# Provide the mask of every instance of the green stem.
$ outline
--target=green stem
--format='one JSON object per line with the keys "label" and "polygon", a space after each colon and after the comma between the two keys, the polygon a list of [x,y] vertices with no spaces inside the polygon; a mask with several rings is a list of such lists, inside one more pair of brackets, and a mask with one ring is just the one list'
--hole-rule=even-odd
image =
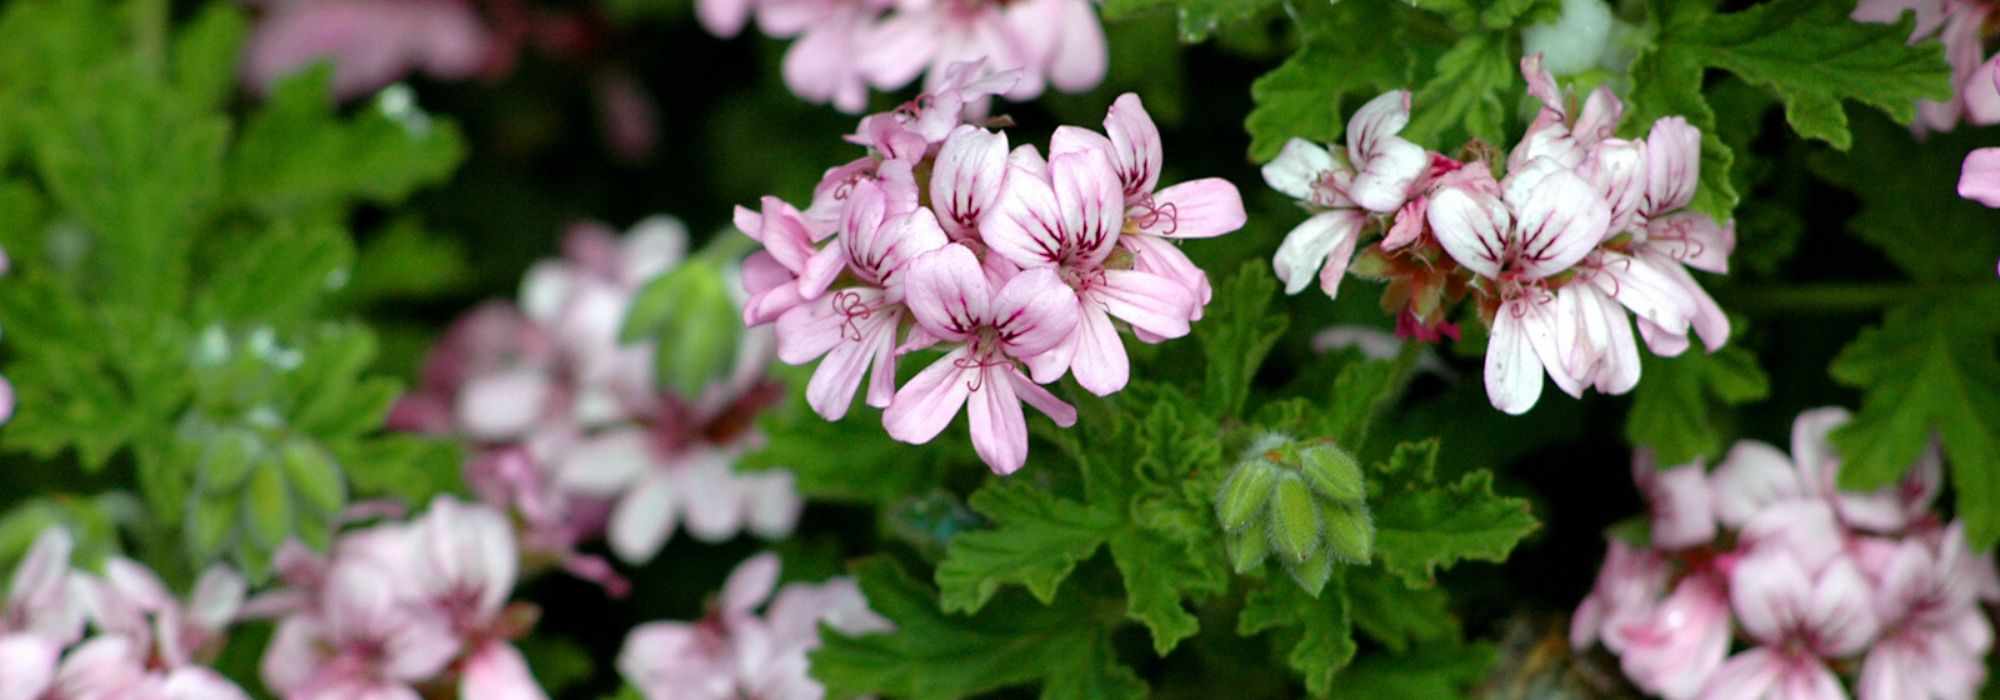
{"label": "green stem", "polygon": [[1824,314],[1845,314],[1869,312],[1929,298],[1947,298],[1952,295],[1983,292],[1988,285],[1946,284],[1805,284],[1797,285],[1754,287],[1726,291],[1721,295],[1724,308],[1745,313],[1773,315],[1791,313]]}

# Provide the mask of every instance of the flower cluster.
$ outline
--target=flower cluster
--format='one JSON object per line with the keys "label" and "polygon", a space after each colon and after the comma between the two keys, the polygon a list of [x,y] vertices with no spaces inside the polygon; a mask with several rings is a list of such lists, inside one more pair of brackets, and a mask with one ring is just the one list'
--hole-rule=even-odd
{"label": "flower cluster", "polygon": [[624,237],[594,223],[574,226],[564,241],[565,259],[540,262],[526,274],[519,304],[492,301],[459,319],[427,359],[420,389],[399,401],[390,419],[394,428],[462,437],[472,451],[464,473],[474,493],[517,517],[530,566],[554,564],[617,589],[620,584],[604,562],[576,553],[576,546],[603,533],[620,559],[643,563],[656,554],[680,522],[696,539],[721,542],[746,529],[766,538],[789,534],[803,506],[787,472],[735,474],[733,459],[758,441],[751,419],[779,395],[764,375],[772,345],[767,333],[749,333],[739,347],[733,371],[691,397],[661,390],[655,383],[652,343],[620,343],[621,325],[644,283],[679,265],[687,245],[685,229],[669,218],[643,221]]}
{"label": "flower cluster", "polygon": [[262,660],[261,675],[266,685],[288,699],[299,700],[376,697],[410,697],[457,688],[457,697],[538,700],[545,697],[511,640],[526,634],[539,613],[530,603],[508,603],[520,565],[513,528],[500,510],[439,497],[421,517],[407,522],[391,521],[345,532],[324,556],[292,540],[279,551],[276,564],[285,587],[250,600],[248,613],[280,618]]}
{"label": "flower cluster", "polygon": [[[1459,332],[1447,319],[1452,305],[1470,296],[1490,331],[1484,382],[1493,406],[1513,415],[1527,412],[1539,399],[1544,372],[1564,392],[1577,397],[1590,387],[1613,395],[1631,390],[1640,377],[1639,355],[1628,310],[1647,346],[1658,355],[1678,355],[1696,334],[1710,352],[1722,347],[1730,333],[1730,321],[1686,268],[1724,274],[1734,245],[1734,225],[1688,209],[1698,183],[1701,133],[1678,116],[1657,120],[1643,141],[1614,138],[1624,105],[1608,88],[1599,87],[1578,107],[1571,104],[1533,54],[1520,63],[1531,93],[1543,106],[1519,143],[1505,156],[1505,177],[1494,178],[1496,153],[1475,142],[1463,161],[1430,151],[1399,136],[1411,116],[1408,91],[1384,93],[1358,110],[1348,124],[1345,148],[1327,149],[1296,138],[1262,171],[1270,186],[1299,200],[1314,215],[1288,235],[1273,260],[1288,293],[1298,294],[1316,274],[1322,291],[1333,297],[1346,272],[1389,283],[1381,304],[1397,318],[1398,334],[1432,342]],[[1358,254],[1357,248],[1379,232],[1381,239]]]}
{"label": "flower cluster", "polygon": [[1019,79],[998,94],[1015,101],[1032,100],[1050,86],[1072,93],[1090,89],[1102,81],[1109,63],[1106,40],[1092,0],[697,0],[696,13],[702,25],[717,36],[734,37],[754,16],[761,32],[779,38],[796,37],[783,59],[782,78],[794,95],[816,104],[830,104],[847,113],[860,113],[866,106],[869,88],[896,90],[924,74],[924,90],[935,93],[947,82],[952,66],[962,61],[989,60],[996,69],[1018,71]]}
{"label": "flower cluster", "polygon": [[[843,417],[868,371],[867,404],[883,408],[886,432],[902,442],[928,443],[966,406],[974,448],[995,473],[1008,474],[1024,465],[1027,449],[1024,401],[1066,427],[1075,421],[1075,409],[1041,386],[1071,373],[1083,388],[1102,396],[1124,388],[1130,372],[1119,320],[1144,343],[1185,336],[1211,296],[1206,275],[1175,246],[1178,240],[1222,235],[1240,228],[1246,219],[1239,193],[1231,183],[1211,177],[1157,190],[1163,157],[1158,132],[1136,95],[1118,97],[1105,120],[1105,134],[1070,126],[1056,130],[1046,159],[1030,144],[1010,150],[1007,134],[962,123],[966,105],[1006,89],[1018,73],[983,75],[979,62],[954,65],[941,91],[924,96],[915,107],[866,117],[853,140],[869,146],[867,156],[829,170],[804,211],[767,196],[758,211],[738,208],[736,226],[764,247],[745,262],[746,325],[776,324],[779,359],[795,365],[821,359],[806,392],[811,406],[829,421]],[[946,353],[900,388],[895,387],[897,356],[937,346]]]}
{"label": "flower cluster", "polygon": [[[870,610],[853,580],[839,577],[820,584],[791,583],[778,590],[779,560],[768,552],[743,562],[730,576],[705,617],[692,623],[654,621],[631,630],[616,663],[625,679],[648,699],[687,698],[823,698],[825,689],[808,675],[808,653],[819,646],[819,626],[823,623],[843,633],[853,635],[891,630],[891,623]],[[761,617],[755,610],[770,600]]]}
{"label": "flower cluster", "polygon": [[[1643,451],[1634,458],[1634,476],[1650,507],[1650,543],[1634,544],[1614,538],[1592,593],[1579,606],[1572,621],[1571,642],[1580,651],[1600,641],[1619,657],[1624,674],[1641,689],[1668,699],[1774,697],[1835,700],[1846,697],[1840,676],[1859,669],[1852,686],[1861,699],[1974,697],[1985,676],[1984,656],[1992,647],[1993,629],[1979,602],[2000,599],[2000,585],[1991,560],[1969,551],[1960,525],[1943,523],[1929,508],[1941,482],[1940,454],[1933,448],[1921,457],[1902,482],[1868,494],[1837,489],[1839,460],[1826,436],[1850,418],[1843,409],[1806,411],[1794,423],[1790,456],[1763,442],[1739,441],[1711,473],[1698,462],[1661,471]],[[1731,655],[1732,621],[1742,633],[1743,649]]]}
{"label": "flower cluster", "polygon": [[1916,21],[1908,42],[1913,45],[1935,38],[1943,43],[1947,60],[1952,68],[1953,96],[1946,103],[1920,99],[1917,103],[1918,119],[1914,127],[1919,131],[1950,131],[1962,120],[1978,126],[2000,123],[2000,89],[1995,86],[1995,66],[1988,62],[1987,42],[1996,4],[1988,0],[1861,0],[1849,16],[1856,21],[1888,24],[1898,22],[1905,13],[1914,12]]}
{"label": "flower cluster", "polygon": [[[167,700],[247,700],[249,695],[203,663],[221,651],[226,627],[235,620],[244,602],[245,582],[234,572],[220,565],[204,573],[186,603],[176,599],[154,573],[139,563],[116,556],[106,562],[102,577],[71,568],[71,535],[57,526],[42,531],[12,576],[4,609],[0,609],[0,698],[85,700],[132,698]],[[85,621],[95,633],[85,640]]]}

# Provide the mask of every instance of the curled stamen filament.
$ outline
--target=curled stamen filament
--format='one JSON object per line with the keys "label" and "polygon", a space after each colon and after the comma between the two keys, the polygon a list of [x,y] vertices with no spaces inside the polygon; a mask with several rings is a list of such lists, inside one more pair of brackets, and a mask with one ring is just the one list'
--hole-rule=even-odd
{"label": "curled stamen filament", "polygon": [[980,353],[975,350],[975,354],[970,355],[954,360],[954,367],[964,370],[979,370],[967,384],[968,390],[972,392],[978,392],[982,387],[986,368],[1000,365],[1001,361],[991,357],[991,353]]}
{"label": "curled stamen filament", "polygon": [[835,293],[832,300],[833,309],[844,316],[841,328],[841,334],[844,339],[858,342],[864,339],[857,322],[869,318],[874,309],[866,304],[858,293],[848,290],[843,290]]}

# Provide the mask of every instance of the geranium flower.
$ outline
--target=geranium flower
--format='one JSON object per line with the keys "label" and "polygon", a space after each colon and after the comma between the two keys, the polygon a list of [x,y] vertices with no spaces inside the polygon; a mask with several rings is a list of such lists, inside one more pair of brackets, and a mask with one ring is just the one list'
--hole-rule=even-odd
{"label": "geranium flower", "polygon": [[987,465],[999,474],[1010,474],[1024,464],[1027,452],[1027,432],[1021,405],[1025,401],[1065,427],[1075,422],[1075,409],[1022,374],[1016,362],[1050,351],[1076,328],[1079,314],[1075,296],[1051,268],[1026,269],[998,286],[988,280],[972,251],[956,243],[913,259],[908,272],[906,302],[921,332],[936,340],[957,345],[899,389],[882,419],[892,438],[911,443],[925,443],[941,432],[967,403],[973,446]]}

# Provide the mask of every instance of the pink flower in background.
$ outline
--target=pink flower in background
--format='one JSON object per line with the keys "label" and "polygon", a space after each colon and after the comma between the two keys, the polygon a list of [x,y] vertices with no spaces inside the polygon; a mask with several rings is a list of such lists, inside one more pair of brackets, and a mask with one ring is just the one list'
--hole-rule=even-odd
{"label": "pink flower in background", "polygon": [[1650,511],[1651,536],[1655,545],[1669,550],[1706,544],[1715,538],[1716,522],[1712,504],[1713,500],[1705,467],[1699,460],[1664,470],[1659,468],[1651,451],[1643,448],[1635,451],[1632,468],[1634,479],[1644,497]]}
{"label": "pink flower in background", "polygon": [[[1755,441],[1740,441],[1705,480],[1697,464],[1660,472],[1642,455],[1635,459],[1635,476],[1654,511],[1649,547],[1614,540],[1595,588],[1578,607],[1571,629],[1572,644],[1581,649],[1599,640],[1618,657],[1625,676],[1641,689],[1666,698],[1846,698],[1841,676],[1848,675],[1861,700],[1908,698],[1970,698],[1980,686],[1995,632],[1979,603],[1995,578],[1992,561],[1967,549],[1962,526],[1944,526],[1930,509],[1938,458],[1928,453],[1914,464],[1902,485],[1866,495],[1835,491],[1837,462],[1824,436],[1847,417],[1839,408],[1802,413],[1795,426],[1793,456]],[[1705,499],[1715,518],[1692,528],[1683,517]],[[1732,629],[1740,629],[1752,646],[1730,657]],[[1673,505],[1664,525],[1661,503]]]}
{"label": "pink flower in background", "polygon": [[729,577],[706,617],[694,622],[653,622],[632,629],[616,662],[621,675],[648,699],[756,697],[763,698],[809,698],[822,696],[825,690],[807,674],[807,653],[819,646],[819,625],[823,623],[850,636],[891,630],[890,623],[868,609],[853,581],[842,578],[819,584],[791,583],[773,594],[780,569],[777,556],[766,553],[744,561]]}
{"label": "pink flower in background", "polygon": [[1049,83],[1066,92],[1082,92],[1101,81],[1108,66],[1108,52],[1102,29],[1089,0],[1026,0],[1010,3],[987,0],[928,0],[899,5],[892,13],[872,23],[862,37],[861,69],[871,84],[882,89],[898,89],[924,73],[926,90],[943,83],[948,70],[958,62],[985,59],[997,70],[1021,69],[1023,77],[1005,96],[1018,101],[1036,98]]}
{"label": "pink flower in background", "polygon": [[[614,553],[629,561],[649,560],[683,522],[692,535],[711,542],[727,539],[746,529],[766,538],[788,534],[802,506],[787,472],[735,474],[734,458],[758,441],[751,419],[777,396],[763,373],[773,352],[770,332],[754,330],[744,336],[733,368],[690,397],[659,389],[653,376],[653,343],[624,344],[618,335],[634,299],[647,283],[679,265],[686,253],[686,232],[675,220],[655,216],[622,235],[596,223],[573,226],[564,240],[564,258],[536,263],[524,277],[519,308],[493,301],[457,323],[427,360],[423,386],[399,402],[390,422],[399,428],[463,436],[476,448],[464,467],[469,486],[486,502],[514,513],[528,567],[556,566],[622,594],[625,584],[604,560],[577,552],[580,545],[607,534]],[[779,203],[773,217],[804,227],[796,212]],[[846,258],[830,253],[826,259],[843,264]]]}
{"label": "pink flower in background", "polygon": [[343,534],[326,558],[294,550],[281,565],[287,581],[303,588],[279,593],[297,601],[280,620],[262,662],[264,683],[291,698],[416,697],[416,688],[455,682],[461,697],[537,700],[544,697],[510,640],[525,633],[534,610],[507,605],[520,565],[512,527],[501,512],[486,505],[468,505],[441,496],[414,522],[388,522]]}
{"label": "pink flower in background", "polygon": [[1815,571],[1781,551],[1755,555],[1738,563],[1730,576],[1732,607],[1745,632],[1761,645],[1730,657],[1702,687],[1702,698],[1748,698],[1764,697],[1845,699],[1846,695],[1826,660],[1848,657],[1865,650],[1880,628],[1866,582],[1850,560],[1839,558]]}
{"label": "pink flower in background", "polygon": [[1005,475],[1021,468],[1027,453],[1027,433],[1021,403],[1032,405],[1065,427],[1075,422],[1075,409],[1027,378],[1015,363],[1055,348],[1079,323],[1076,297],[1051,269],[1025,270],[997,287],[985,277],[974,254],[962,245],[952,244],[912,260],[907,281],[907,302],[920,332],[935,340],[957,345],[899,389],[883,416],[884,427],[895,440],[923,444],[938,435],[965,406],[975,449],[993,471]]}
{"label": "pink flower in background", "polygon": [[1609,632],[1648,615],[1664,593],[1671,572],[1668,561],[1657,552],[1632,546],[1618,539],[1612,539],[1592,590],[1579,605],[1572,617],[1569,637],[1572,647],[1580,651],[1603,639],[1608,639]]}
{"label": "pink flower in background", "polygon": [[1725,662],[1731,635],[1728,587],[1713,572],[1700,572],[1682,578],[1669,595],[1639,615],[1609,624],[1604,636],[1605,645],[1620,655],[1620,669],[1641,689],[1674,700],[1694,697]]}
{"label": "pink flower in background", "polygon": [[1430,163],[1424,149],[1397,136],[1409,121],[1410,95],[1407,91],[1391,91],[1375,98],[1358,110],[1346,125],[1347,146],[1330,151],[1300,138],[1289,141],[1278,157],[1263,167],[1263,178],[1271,187],[1295,199],[1316,214],[1290,232],[1274,256],[1274,266],[1287,294],[1301,293],[1317,273],[1322,292],[1335,297],[1356,247],[1362,227],[1370,215],[1393,213],[1403,207]]}
{"label": "pink flower in background", "polygon": [[1920,134],[1926,131],[1950,131],[1962,120],[1978,125],[2000,123],[2000,88],[1996,88],[1994,65],[1988,62],[1984,33],[1995,6],[1986,0],[1861,0],[1850,15],[1856,22],[1895,23],[1907,12],[1915,12],[1916,22],[1908,41],[1913,45],[1932,38],[1940,40],[1944,45],[1946,58],[1952,67],[1954,92],[1950,100],[1942,102],[1918,100],[1918,119],[1914,127]]}
{"label": "pink flower in background", "polygon": [[40,532],[8,580],[6,606],[0,609],[0,697],[9,700],[32,700],[40,697],[56,682],[59,655],[65,647],[76,642],[83,635],[88,596],[78,575],[71,572],[70,559],[75,541],[61,527],[49,527]]}
{"label": "pink flower in background", "polygon": [[369,94],[418,70],[443,81],[471,78],[485,67],[492,37],[466,0],[267,0],[264,16],[247,43],[243,63],[244,79],[257,91],[268,92],[280,79],[320,61],[329,61],[335,66],[331,92],[341,100]]}

